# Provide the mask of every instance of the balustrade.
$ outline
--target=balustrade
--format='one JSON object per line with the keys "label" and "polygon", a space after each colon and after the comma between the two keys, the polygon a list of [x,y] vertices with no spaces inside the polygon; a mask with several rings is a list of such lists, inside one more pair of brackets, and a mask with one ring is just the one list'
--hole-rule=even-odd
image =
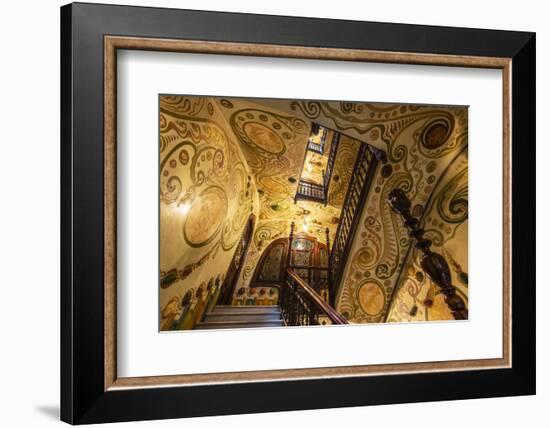
{"label": "balustrade", "polygon": [[287,268],[285,283],[281,285],[279,296],[279,304],[281,308],[281,312],[286,325],[291,326],[298,326],[317,325],[321,324],[321,319],[324,319],[333,324],[348,324],[347,320],[337,312],[308,284],[291,268]]}
{"label": "balustrade", "polygon": [[362,210],[367,197],[378,161],[371,150],[366,144],[362,144],[359,149],[358,154],[350,180],[339,222],[330,254],[329,263],[332,289],[330,290],[331,302],[334,305],[344,268],[344,265],[351,247],[355,231],[357,227]]}
{"label": "balustrade", "polygon": [[323,185],[318,184],[300,180],[298,186],[296,194],[295,199],[306,199],[324,203],[325,194],[324,190]]}

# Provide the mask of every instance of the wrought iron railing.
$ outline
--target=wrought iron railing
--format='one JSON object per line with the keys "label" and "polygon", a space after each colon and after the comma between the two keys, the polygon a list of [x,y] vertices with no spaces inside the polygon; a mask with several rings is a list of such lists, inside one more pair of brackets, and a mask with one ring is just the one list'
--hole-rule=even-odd
{"label": "wrought iron railing", "polygon": [[313,123],[312,126],[311,135],[317,135],[321,133],[318,144],[310,140],[309,138],[308,143],[308,149],[319,154],[323,154],[325,145],[327,133],[326,128],[320,127],[320,125]]}
{"label": "wrought iron railing", "polygon": [[335,159],[339,144],[340,136],[339,132],[334,132],[331,145],[330,150],[327,161],[326,171],[324,171],[323,180],[325,206],[328,202],[328,192],[331,178],[333,172]]}
{"label": "wrought iron railing", "polygon": [[331,278],[331,288],[330,292],[331,304],[334,305],[340,284],[346,260],[352,244],[354,234],[358,224],[362,209],[366,200],[378,162],[376,157],[366,144],[362,144],[359,149],[358,154],[350,180],[339,222],[333,243],[329,258],[329,263]]}
{"label": "wrought iron railing", "polygon": [[286,278],[280,289],[279,298],[279,305],[281,309],[282,316],[287,326],[297,326],[318,325],[322,324],[323,319],[325,323],[340,324],[348,324],[347,320],[337,312],[326,302],[322,298],[317,292],[298,275],[293,269],[289,268],[286,272]]}
{"label": "wrought iron railing", "polygon": [[311,151],[321,154],[323,154],[324,148],[324,144],[317,144],[311,141],[308,141],[308,149]]}
{"label": "wrought iron railing", "polygon": [[315,266],[293,265],[288,266],[316,292],[321,295],[323,290],[330,290],[330,279],[328,266]]}
{"label": "wrought iron railing", "polygon": [[318,184],[301,180],[300,180],[298,184],[295,200],[302,199],[310,200],[324,203],[325,192],[322,184]]}

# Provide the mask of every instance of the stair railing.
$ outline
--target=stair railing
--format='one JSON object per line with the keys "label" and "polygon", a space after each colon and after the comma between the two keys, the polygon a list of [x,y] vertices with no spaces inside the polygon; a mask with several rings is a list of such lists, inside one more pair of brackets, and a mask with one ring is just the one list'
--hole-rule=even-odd
{"label": "stair railing", "polygon": [[322,184],[318,184],[300,179],[295,197],[295,202],[298,200],[309,200],[321,203],[324,203],[325,199],[325,194],[324,189]]}
{"label": "stair railing", "polygon": [[322,320],[328,323],[337,324],[348,324],[348,321],[331,307],[327,302],[291,268],[288,268],[286,272],[286,279],[280,288],[279,303],[284,321],[287,326],[297,326],[318,325],[322,324]]}
{"label": "stair railing", "polygon": [[287,267],[292,269],[295,274],[297,275],[314,290],[317,294],[321,295],[322,289],[330,289],[329,282],[329,271],[328,267],[324,266],[320,266],[300,265],[292,264]]}
{"label": "stair railing", "polygon": [[361,144],[350,180],[333,243],[329,258],[329,263],[331,278],[331,285],[332,289],[330,290],[331,304],[334,305],[344,268],[352,243],[354,234],[360,219],[362,210],[367,197],[378,162],[379,161],[367,144]]}
{"label": "stair railing", "polygon": [[328,193],[334,167],[336,156],[338,149],[340,138],[340,133],[334,132],[328,157],[327,163],[326,170],[323,174],[324,201],[326,206],[328,202]]}

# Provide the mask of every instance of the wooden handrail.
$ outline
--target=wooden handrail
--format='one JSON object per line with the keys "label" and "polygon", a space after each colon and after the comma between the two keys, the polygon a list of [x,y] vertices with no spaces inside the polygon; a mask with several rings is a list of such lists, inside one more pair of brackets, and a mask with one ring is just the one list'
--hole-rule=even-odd
{"label": "wooden handrail", "polygon": [[314,291],[311,287],[290,268],[287,268],[287,275],[293,279],[298,285],[301,289],[329,319],[335,324],[349,324],[347,320],[341,315],[337,312],[327,303],[323,300],[319,294]]}

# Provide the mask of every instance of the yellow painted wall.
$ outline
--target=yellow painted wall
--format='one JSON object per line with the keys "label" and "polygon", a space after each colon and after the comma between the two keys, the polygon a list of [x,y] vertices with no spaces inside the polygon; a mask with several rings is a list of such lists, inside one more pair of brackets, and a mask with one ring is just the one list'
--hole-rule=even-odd
{"label": "yellow painted wall", "polygon": [[[207,285],[222,281],[250,215],[258,213],[258,199],[255,184],[241,151],[215,105],[206,97],[163,97],[160,103],[160,272],[161,279],[160,298],[161,319],[164,307],[174,305],[175,298],[180,300],[188,290],[193,289],[194,293],[202,286],[205,293]],[[162,284],[162,278],[173,272],[178,280],[169,284]],[[195,299],[194,305],[204,305],[202,299]]]}

